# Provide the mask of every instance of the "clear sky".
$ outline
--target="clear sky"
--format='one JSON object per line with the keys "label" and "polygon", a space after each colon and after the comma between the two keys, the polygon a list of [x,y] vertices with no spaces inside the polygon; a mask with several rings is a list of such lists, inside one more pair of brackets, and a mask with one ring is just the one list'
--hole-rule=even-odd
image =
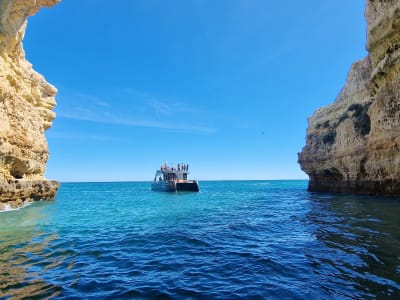
{"label": "clear sky", "polygon": [[297,154],[304,146],[308,117],[318,108],[332,102],[344,84],[350,65],[365,56],[365,39],[364,0],[299,0],[279,1],[255,0],[83,0],[66,0],[51,9],[45,8],[29,20],[24,45],[27,57],[37,71],[58,88],[56,118],[52,128],[47,131],[50,155],[46,174],[47,178],[63,181],[110,181],[151,180],[156,169],[163,162],[189,162],[192,176],[201,179],[307,179],[297,163]]}

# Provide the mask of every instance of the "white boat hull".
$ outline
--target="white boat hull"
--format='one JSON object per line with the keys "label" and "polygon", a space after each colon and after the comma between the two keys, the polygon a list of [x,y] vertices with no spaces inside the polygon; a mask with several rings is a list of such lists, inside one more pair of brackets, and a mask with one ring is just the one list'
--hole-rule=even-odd
{"label": "white boat hull", "polygon": [[170,192],[183,191],[187,191],[198,192],[199,190],[199,186],[197,181],[195,180],[188,180],[186,181],[182,181],[178,182],[174,181],[161,181],[156,183],[152,183],[151,188],[155,191]]}

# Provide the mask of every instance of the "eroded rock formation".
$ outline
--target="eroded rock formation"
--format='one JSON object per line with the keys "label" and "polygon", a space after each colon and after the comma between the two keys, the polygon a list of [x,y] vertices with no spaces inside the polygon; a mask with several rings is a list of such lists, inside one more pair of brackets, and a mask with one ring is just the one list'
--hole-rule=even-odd
{"label": "eroded rock formation", "polygon": [[367,24],[367,44],[368,56],[351,67],[346,84],[332,105],[317,110],[308,120],[306,144],[299,156],[299,162],[302,168],[310,177],[309,190],[314,191],[347,192],[366,194],[394,196],[400,196],[400,0],[368,0],[365,13]]}
{"label": "eroded rock formation", "polygon": [[8,201],[13,206],[21,205],[25,202],[42,199],[53,199],[58,188],[58,182],[46,180],[44,176],[45,169],[48,158],[48,146],[44,133],[52,124],[55,114],[52,110],[55,105],[56,88],[46,82],[43,76],[34,71],[31,64],[25,59],[25,55],[22,45],[22,40],[24,36],[28,17],[34,14],[42,7],[55,5],[60,0],[0,0],[0,210]]}

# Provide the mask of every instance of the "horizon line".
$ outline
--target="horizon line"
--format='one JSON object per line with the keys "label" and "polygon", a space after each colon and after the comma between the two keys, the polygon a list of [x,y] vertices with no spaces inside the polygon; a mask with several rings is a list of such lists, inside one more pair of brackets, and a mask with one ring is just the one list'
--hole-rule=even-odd
{"label": "horizon line", "polygon": [[[203,179],[199,180],[195,179],[198,181],[213,181],[211,182],[223,181],[227,182],[228,181],[309,181],[309,179]],[[107,180],[103,181],[58,181],[61,183],[144,183],[151,182],[154,180]]]}

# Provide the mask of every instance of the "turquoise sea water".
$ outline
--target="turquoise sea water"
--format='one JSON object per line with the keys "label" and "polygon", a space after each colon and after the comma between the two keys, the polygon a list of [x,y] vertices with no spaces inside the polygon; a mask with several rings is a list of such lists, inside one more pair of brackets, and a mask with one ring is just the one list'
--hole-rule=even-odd
{"label": "turquoise sea water", "polygon": [[150,191],[150,183],[63,183],[54,202],[39,202],[20,210],[0,213],[0,299],[34,298],[83,299],[261,299],[400,299],[400,199],[308,193],[306,189],[307,181],[221,181],[217,182],[200,182],[201,191],[197,193],[159,193]]}

